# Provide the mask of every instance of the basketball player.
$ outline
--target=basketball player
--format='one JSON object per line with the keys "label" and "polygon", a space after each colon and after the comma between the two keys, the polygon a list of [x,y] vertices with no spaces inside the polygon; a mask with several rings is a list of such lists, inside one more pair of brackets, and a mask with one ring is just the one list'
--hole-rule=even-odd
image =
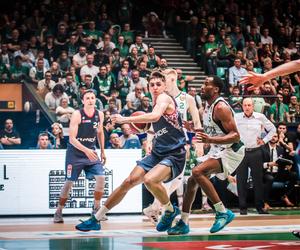
{"label": "basketball player", "polygon": [[98,222],[101,217],[120,202],[130,189],[139,184],[144,183],[147,188],[163,205],[165,211],[156,227],[157,231],[165,231],[170,228],[174,219],[180,212],[178,207],[172,205],[166,190],[162,184],[164,182],[169,181],[177,177],[183,170],[185,163],[186,150],[185,149],[185,137],[180,116],[173,99],[165,93],[166,87],[165,77],[159,72],[153,72],[150,77],[149,84],[149,88],[152,98],[154,106],[152,112],[139,116],[123,117],[119,115],[112,116],[112,121],[118,123],[151,123],[154,130],[155,136],[153,143],[153,148],[150,155],[146,156],[141,160],[137,161],[137,165],[130,174],[118,188],[114,190],[105,203],[96,214],[89,219],[77,225],[76,229],[83,231],[96,230],[100,230],[101,226]]}
{"label": "basketball player", "polygon": [[[163,71],[164,76],[165,74],[167,88],[166,92],[175,99],[179,112],[183,122],[187,122],[187,115],[188,111],[191,114],[195,130],[202,128],[198,111],[195,100],[192,96],[186,93],[179,90],[177,86],[177,74],[176,70],[172,69],[167,69]],[[181,210],[182,206],[184,187],[184,170],[177,178],[166,184],[166,188],[169,196],[176,190],[178,201],[178,205]],[[153,203],[142,211],[149,219],[155,226],[158,221],[161,205],[156,198]],[[151,151],[152,140],[153,136],[149,133],[147,136],[147,151]],[[202,143],[197,143],[197,152],[201,155],[203,155],[203,147]],[[188,137],[186,133],[187,141]]]}
{"label": "basketball player", "polygon": [[[249,83],[253,85],[252,86],[247,88],[249,89],[248,90],[254,89],[254,88],[262,86],[266,81],[268,81],[273,78],[280,76],[288,75],[292,73],[296,72],[300,70],[300,59],[292,61],[283,64],[271,70],[266,72],[263,74],[259,74],[251,72],[248,72],[248,75],[244,77],[240,80],[240,83],[245,84]],[[293,231],[292,234],[297,237],[300,238],[300,231]]]}
{"label": "basketball player", "polygon": [[[96,182],[94,196],[94,203],[93,212],[97,211],[100,207],[100,201],[103,195],[104,183],[104,171],[103,164],[105,163],[106,157],[104,151],[104,140],[103,125],[104,113],[95,109],[96,97],[93,90],[86,90],[82,96],[83,105],[84,105],[83,109],[77,110],[72,114],[69,129],[69,142],[67,147],[65,164],[66,180],[64,185],[61,190],[58,207],[54,215],[54,223],[63,223],[62,211],[68,198],[71,189],[73,184],[78,178],[82,170],[85,170],[86,178],[91,179],[95,176]],[[100,160],[96,152],[96,138],[97,138],[100,146],[101,154],[101,158]]]}
{"label": "basketball player", "polygon": [[174,227],[168,230],[168,234],[172,235],[185,234],[189,233],[189,227],[188,222],[190,210],[195,197],[198,185],[201,187],[213,204],[216,211],[216,218],[214,223],[210,230],[211,234],[217,232],[223,228],[234,219],[234,214],[229,210],[225,208],[209,178],[210,174],[215,174],[218,178],[223,179],[227,178],[238,167],[244,156],[244,146],[240,139],[234,118],[234,113],[227,102],[220,96],[223,86],[223,81],[216,75],[207,77],[201,90],[201,96],[206,102],[203,118],[203,122],[204,132],[196,132],[196,138],[201,142],[210,144],[210,150],[207,155],[203,156],[200,162],[192,171],[192,176],[188,179],[187,190],[184,197],[182,213],[181,218]]}

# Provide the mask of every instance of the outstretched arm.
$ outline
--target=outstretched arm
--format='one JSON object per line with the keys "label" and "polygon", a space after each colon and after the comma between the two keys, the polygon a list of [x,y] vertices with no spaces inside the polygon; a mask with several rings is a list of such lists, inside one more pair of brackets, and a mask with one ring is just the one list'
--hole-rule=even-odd
{"label": "outstretched arm", "polygon": [[251,90],[262,85],[265,82],[269,80],[278,76],[287,75],[289,74],[300,70],[300,60],[295,60],[281,65],[263,74],[259,74],[251,72],[249,72],[247,76],[243,77],[240,81],[240,83],[244,84],[249,83],[254,85],[247,89]]}

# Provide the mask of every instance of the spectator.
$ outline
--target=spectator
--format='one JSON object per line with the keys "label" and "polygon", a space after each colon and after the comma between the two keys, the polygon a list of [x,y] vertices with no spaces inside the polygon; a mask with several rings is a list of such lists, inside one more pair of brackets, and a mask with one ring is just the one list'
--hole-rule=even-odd
{"label": "spectator", "polygon": [[158,15],[154,12],[149,12],[151,13],[148,13],[144,19],[145,19],[144,23],[145,33],[145,38],[159,36],[163,35],[166,38],[168,38],[166,34],[166,32],[164,28],[164,22],[159,19]]}
{"label": "spectator", "polygon": [[51,125],[52,130],[52,134],[53,134],[55,138],[53,138],[54,140],[53,145],[53,149],[66,149],[67,147],[66,140],[65,142],[63,131],[63,126],[59,123],[56,122]]}
{"label": "spectator", "polygon": [[299,104],[297,100],[297,96],[293,95],[291,95],[289,105],[289,115],[291,122],[295,123],[296,121],[295,116],[297,112],[297,107]]}
{"label": "spectator", "polygon": [[97,98],[99,98],[104,105],[106,105],[110,95],[112,89],[115,85],[115,79],[108,75],[107,67],[105,66],[101,66],[99,72],[95,77],[93,81],[94,85],[94,88],[97,92]]}
{"label": "spectator", "polygon": [[135,89],[138,84],[142,86],[142,90],[144,94],[148,93],[148,81],[140,76],[139,71],[135,69],[131,71],[131,79],[132,79],[129,90],[129,93],[132,93]]}
{"label": "spectator", "polygon": [[223,67],[230,67],[233,63],[236,56],[236,49],[232,44],[231,39],[229,36],[225,38],[224,44],[222,44],[219,52],[217,58],[217,65]]}
{"label": "spectator", "polygon": [[137,48],[138,56],[142,56],[142,55],[147,53],[148,51],[148,46],[144,43],[143,42],[142,37],[141,35],[137,35],[135,39],[135,43],[131,45],[129,49],[129,53],[131,53],[132,49],[135,47]]}
{"label": "spectator", "polygon": [[262,147],[264,160],[264,176],[265,188],[264,192],[265,200],[265,209],[269,209],[270,207],[268,203],[269,201],[269,195],[274,181],[283,182],[288,182],[288,186],[284,187],[283,192],[279,190],[282,201],[284,201],[286,206],[294,206],[294,204],[289,200],[288,196],[293,192],[294,186],[297,181],[297,173],[292,171],[292,165],[280,165],[276,162],[278,158],[283,156],[284,152],[283,146],[278,145],[279,139],[278,133],[275,133],[269,143]]}
{"label": "spectator", "polygon": [[121,34],[124,38],[125,39],[125,43],[129,46],[129,45],[133,44],[135,37],[134,32],[132,31],[129,23],[125,23],[123,27],[123,32],[122,30]]}
{"label": "spectator", "polygon": [[82,67],[87,64],[87,58],[86,47],[84,46],[80,46],[79,48],[79,52],[74,55],[73,58],[73,65],[76,69],[80,70],[79,69]]}
{"label": "spectator", "polygon": [[187,92],[188,88],[188,86],[189,82],[193,81],[195,78],[194,76],[188,75],[184,75],[182,72],[182,70],[177,68],[176,70],[177,74],[177,85],[180,90],[184,92]]}
{"label": "spectator", "polygon": [[16,56],[18,57],[15,57],[15,63],[12,65],[11,66],[9,70],[9,74],[13,80],[17,80],[20,81],[25,79],[28,78],[29,72],[29,68],[25,66],[22,65],[22,60],[20,56]]}
{"label": "spectator", "polygon": [[129,48],[127,44],[125,43],[125,39],[123,35],[119,35],[116,46],[116,48],[118,48],[120,52],[121,59],[123,60],[128,57],[129,52]]}
{"label": "spectator", "polygon": [[68,99],[63,97],[60,101],[60,105],[56,108],[55,112],[57,116],[57,120],[64,125],[67,126],[69,125],[70,120],[72,113],[76,110],[69,106],[68,105]]}
{"label": "spectator", "polygon": [[77,109],[78,105],[77,100],[79,96],[78,89],[76,82],[74,80],[72,73],[70,73],[68,72],[65,77],[65,79],[60,83],[64,85],[65,92],[68,96],[70,104],[72,107],[76,107]]}
{"label": "spectator", "polygon": [[71,61],[69,57],[68,56],[67,52],[64,50],[62,51],[61,52],[59,58],[57,60],[58,65],[64,77],[66,73],[67,72],[68,72],[70,68],[71,64]]}
{"label": "spectator", "polygon": [[216,73],[216,61],[217,55],[220,49],[215,41],[215,36],[212,34],[211,33],[208,37],[208,41],[204,44],[204,48],[203,49],[205,57],[206,73],[211,75],[215,75]]}
{"label": "spectator", "polygon": [[19,133],[14,128],[13,120],[11,119],[7,119],[5,120],[4,129],[0,131],[0,142],[2,145],[4,149],[18,149],[20,144],[21,144],[21,139]]}
{"label": "spectator", "polygon": [[110,144],[111,145],[106,148],[110,149],[122,149],[121,142],[121,140],[118,134],[116,133],[111,133],[110,136],[110,141],[109,139]]}
{"label": "spectator", "polygon": [[45,72],[47,71],[44,65],[44,60],[42,59],[38,59],[37,62],[37,66],[30,69],[29,75],[33,83],[38,84],[39,81],[45,78]]}
{"label": "spectator", "polygon": [[137,111],[142,111],[146,113],[148,113],[152,112],[152,107],[150,103],[150,98],[148,96],[144,96],[142,99],[141,104],[137,109]]}
{"label": "spectator", "polygon": [[138,136],[132,133],[130,128],[129,124],[123,124],[122,123],[121,128],[123,134],[120,138],[121,143],[122,147],[122,148],[127,149],[130,147],[131,142],[135,142],[133,143],[137,145],[137,148],[141,148],[141,144],[140,144]]}
{"label": "spectator", "polygon": [[39,81],[37,87],[37,91],[40,96],[44,99],[47,93],[51,91],[53,91],[52,90],[56,84],[56,82],[51,79],[52,77],[52,75],[50,71],[46,71],[45,74],[45,79]]}
{"label": "spectator", "polygon": [[276,102],[271,105],[270,110],[270,118],[271,122],[276,123],[285,121],[286,122],[290,122],[289,113],[289,109],[287,105],[283,103],[283,95],[280,93],[278,93]]}
{"label": "spectator", "polygon": [[270,48],[271,51],[273,47],[273,39],[270,35],[269,37],[269,30],[268,28],[264,28],[261,36],[261,41],[262,45],[268,44]]}
{"label": "spectator", "polygon": [[60,102],[62,98],[66,98],[69,101],[67,94],[64,91],[64,87],[60,84],[56,84],[52,90],[52,91],[46,94],[45,98],[45,102],[49,109],[53,111],[57,110],[56,109],[60,104]]}
{"label": "spectator", "polygon": [[243,51],[244,57],[245,60],[249,60],[253,61],[254,65],[254,67],[258,67],[260,66],[259,63],[258,55],[255,43],[253,40],[250,40],[247,47],[245,47]]}
{"label": "spectator", "polygon": [[147,69],[147,65],[145,61],[140,61],[142,62],[139,62],[137,70],[139,71],[140,77],[147,79],[150,76],[151,72],[151,71]]}
{"label": "spectator", "polygon": [[43,149],[41,150],[47,149],[51,149],[53,148],[51,142],[50,143],[48,133],[44,132],[43,132],[39,134],[38,139],[37,145],[36,149]]}
{"label": "spectator", "polygon": [[252,96],[253,94],[252,101],[253,99],[254,108],[254,112],[263,113],[264,113],[264,109],[266,105],[265,101],[263,97],[261,97],[261,91],[259,87],[256,87],[253,91]]}
{"label": "spectator", "polygon": [[143,60],[143,61],[147,63],[147,66],[146,67],[151,70],[159,66],[160,64],[160,57],[159,57],[156,55],[154,47],[150,46],[148,50],[148,51],[147,55],[144,55]]}
{"label": "spectator", "polygon": [[91,75],[92,77],[92,82],[94,78],[99,72],[99,67],[98,67],[93,64],[94,62],[94,56],[93,54],[89,54],[86,56],[87,64],[83,66],[82,66],[80,70],[80,74],[81,80],[85,79],[85,75]]}
{"label": "spectator", "polygon": [[143,88],[141,84],[137,84],[135,87],[134,92],[131,92],[127,95],[126,100],[126,104],[124,108],[121,113],[122,114],[125,116],[128,116],[137,110],[137,109],[141,104],[142,99],[144,95],[143,92]]}
{"label": "spectator", "polygon": [[232,93],[229,97],[229,103],[233,109],[235,113],[239,113],[243,111],[242,108],[242,102],[243,98],[244,97],[240,96],[240,90],[238,86],[234,86],[232,89]]}
{"label": "spectator", "polygon": [[[234,61],[234,66],[230,67],[229,70],[229,90],[231,94],[232,92],[232,88],[235,86],[239,86],[239,82],[242,77],[246,75],[247,75],[247,71],[243,68],[241,66],[241,60],[238,58],[237,57]],[[242,95],[245,93],[241,93]]]}

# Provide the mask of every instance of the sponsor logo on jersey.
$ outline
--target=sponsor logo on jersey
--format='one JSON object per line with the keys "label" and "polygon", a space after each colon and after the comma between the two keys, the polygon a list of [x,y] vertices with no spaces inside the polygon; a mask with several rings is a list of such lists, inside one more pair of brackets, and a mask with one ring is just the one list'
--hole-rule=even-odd
{"label": "sponsor logo on jersey", "polygon": [[67,166],[67,178],[71,178],[72,172],[72,166],[73,165],[69,164]]}
{"label": "sponsor logo on jersey", "polygon": [[91,123],[91,120],[82,120],[82,123]]}
{"label": "sponsor logo on jersey", "polygon": [[95,142],[96,138],[97,137],[89,138],[82,138],[78,137],[77,140],[81,142]]}
{"label": "sponsor logo on jersey", "polygon": [[155,136],[156,138],[161,136],[167,133],[168,133],[168,131],[166,127],[164,128],[163,128],[159,130],[155,133]]}

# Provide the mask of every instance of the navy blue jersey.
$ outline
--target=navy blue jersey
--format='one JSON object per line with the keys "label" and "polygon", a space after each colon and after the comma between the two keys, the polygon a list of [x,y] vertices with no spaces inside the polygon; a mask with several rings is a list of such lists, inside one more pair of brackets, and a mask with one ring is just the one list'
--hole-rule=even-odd
{"label": "navy blue jersey", "polygon": [[[83,109],[80,109],[81,118],[81,122],[78,126],[78,130],[76,138],[78,141],[86,147],[90,149],[96,149],[97,133],[100,119],[98,110],[95,109],[95,111],[92,117],[90,117],[86,115]],[[89,162],[89,160],[86,155],[82,151],[75,148],[72,144],[68,143],[67,154],[69,156],[74,157],[74,162],[76,157],[77,158],[81,158],[81,160],[87,159]]]}
{"label": "navy blue jersey", "polygon": [[[176,105],[175,111],[171,114],[163,114],[157,122],[152,123],[155,135],[153,142],[153,151],[160,154],[164,154],[179,148],[183,147],[186,143],[186,139],[185,134],[182,127],[182,121]],[[172,97],[175,106],[176,104]]]}

